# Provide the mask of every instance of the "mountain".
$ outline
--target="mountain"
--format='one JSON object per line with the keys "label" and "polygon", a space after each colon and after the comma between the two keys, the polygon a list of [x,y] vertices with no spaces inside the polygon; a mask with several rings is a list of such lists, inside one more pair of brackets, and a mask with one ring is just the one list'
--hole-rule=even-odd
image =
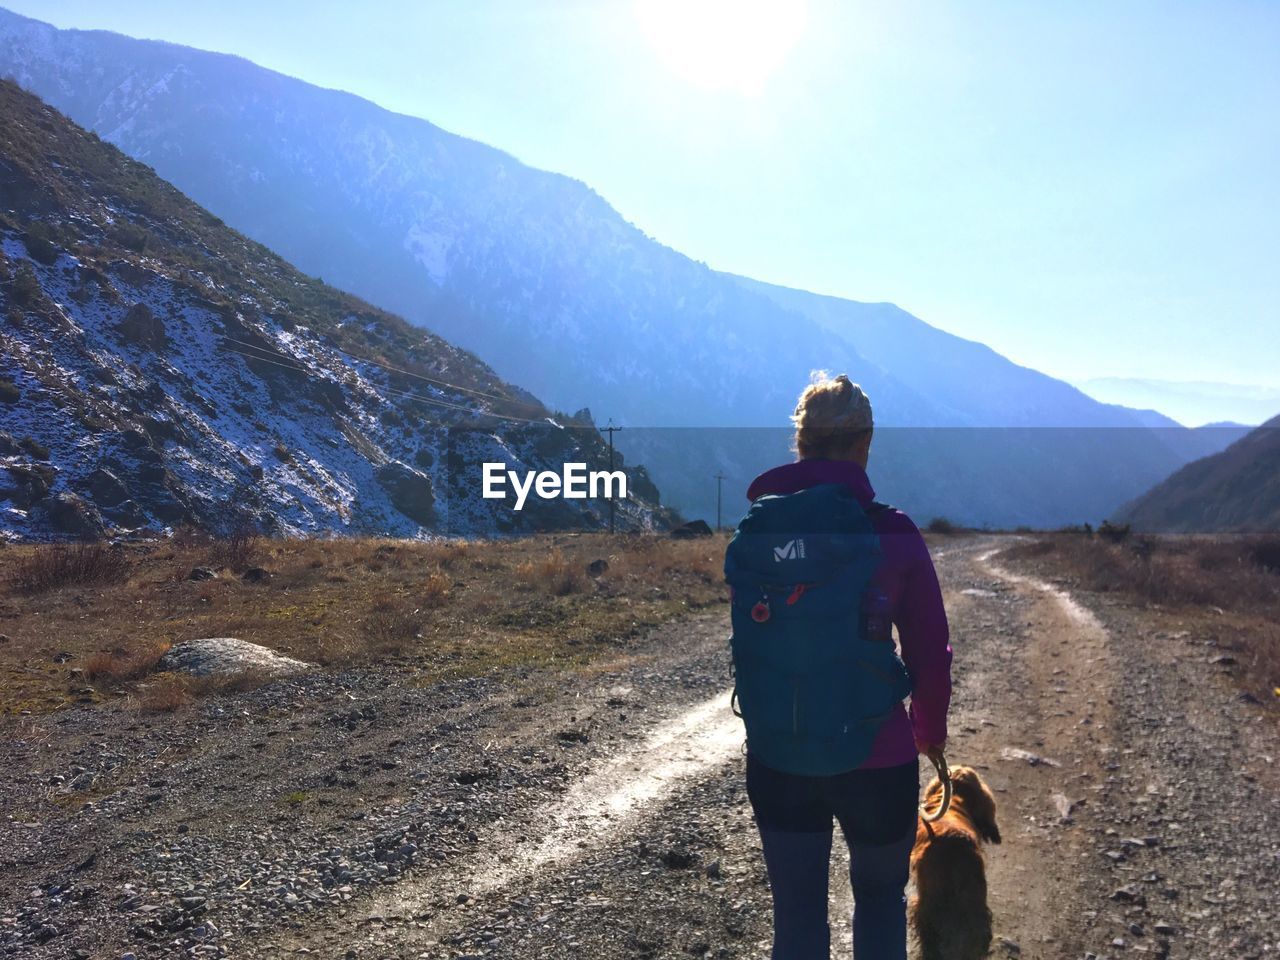
{"label": "mountain", "polygon": [[786,415],[813,369],[847,372],[867,388],[886,431],[877,443],[876,476],[898,503],[924,517],[944,514],[969,523],[1047,525],[1099,518],[1208,449],[1206,441],[1171,423],[1153,432],[1149,418],[1093,400],[1065,384],[1011,363],[982,345],[951,336],[888,304],[861,304],[774,287],[719,273],[647,237],[579,181],[527,167],[499,150],[451,134],[423,120],[394,114],[352,95],[312,86],[233,57],[100,32],[66,31],[0,11],[0,70],[158,172],[243,233],[271,247],[299,266],[474,351],[500,374],[566,410],[586,406],[628,427],[617,439],[623,450],[649,464],[670,501],[688,513],[714,516],[716,474],[725,474],[731,515],[754,472],[790,455]]}
{"label": "mountain", "polygon": [[[224,532],[247,523],[278,533],[340,531],[406,536],[437,532],[489,535],[518,530],[602,526],[599,502],[531,499],[523,511],[480,495],[482,461],[505,461],[514,469],[559,470],[566,460],[606,466],[610,453],[590,423],[560,424],[533,396],[504,382],[474,356],[419,328],[302,274],[267,249],[232,230],[155,175],[9,82],[0,82],[0,430],[0,538],[82,535],[189,524]],[[631,470],[631,498],[619,504],[625,527],[667,521],[643,470]]]}
{"label": "mountain", "polygon": [[1081,381],[1077,384],[1082,391],[1103,402],[1157,409],[1186,425],[1193,426],[1227,423],[1254,425],[1262,423],[1280,412],[1280,388],[1204,381],[1177,381],[1154,379],[1107,377]]}
{"label": "mountain", "polygon": [[1142,530],[1168,532],[1243,532],[1280,531],[1280,415],[1258,427],[1220,453],[1188,464],[1119,512],[1118,518]]}

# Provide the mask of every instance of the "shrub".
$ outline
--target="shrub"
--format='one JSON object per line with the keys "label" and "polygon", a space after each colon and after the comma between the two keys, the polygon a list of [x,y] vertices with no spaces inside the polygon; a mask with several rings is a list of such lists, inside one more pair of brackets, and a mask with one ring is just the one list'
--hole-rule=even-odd
{"label": "shrub", "polygon": [[1129,524],[1117,525],[1108,520],[1104,520],[1097,530],[1098,536],[1110,543],[1120,543],[1126,540],[1129,536],[1131,532],[1131,528]]}
{"label": "shrub", "polygon": [[105,681],[113,683],[120,683],[140,678],[153,672],[157,664],[169,648],[168,644],[156,644],[137,648],[118,648],[112,651],[103,651],[92,654],[85,661],[84,668],[86,677],[92,681]]}
{"label": "shrub", "polygon": [[124,221],[119,221],[112,228],[111,235],[116,242],[127,249],[139,254],[145,252],[149,239],[149,234],[147,230],[134,224]]}
{"label": "shrub", "polygon": [[136,702],[139,709],[148,712],[158,712],[163,713],[174,712],[191,704],[193,697],[189,684],[182,678],[174,676],[165,676],[150,684],[138,697]]}
{"label": "shrub", "polygon": [[54,242],[55,232],[48,224],[42,221],[32,221],[23,235],[23,240],[29,255],[38,262],[47,266],[55,264],[58,257],[58,249]]}
{"label": "shrub", "polygon": [[9,294],[12,302],[19,306],[31,306],[37,303],[43,294],[42,285],[29,264],[23,263],[12,280]]}
{"label": "shrub", "polygon": [[377,601],[361,622],[361,629],[374,653],[391,654],[401,653],[413,642],[421,639],[425,619],[419,606],[410,607],[388,596]]}
{"label": "shrub", "polygon": [[17,403],[21,397],[21,391],[19,387],[9,379],[0,378],[0,403],[11,404]]}
{"label": "shrub", "polygon": [[451,578],[441,570],[437,569],[428,575],[423,584],[421,595],[422,606],[427,609],[437,609],[444,606],[448,601],[452,583]]}
{"label": "shrub", "polygon": [[944,517],[934,517],[929,523],[926,528],[929,533],[941,535],[951,535],[957,532],[957,526],[951,521]]}
{"label": "shrub", "polygon": [[35,594],[66,586],[80,584],[118,582],[127,579],[131,569],[131,561],[123,549],[96,541],[95,543],[62,544],[36,547],[33,552],[17,563],[10,582],[14,589],[24,594]]}
{"label": "shrub", "polygon": [[20,441],[19,445],[26,452],[35,459],[46,461],[50,458],[50,448],[29,436]]}
{"label": "shrub", "polygon": [[238,573],[248,569],[258,552],[260,544],[260,534],[257,528],[251,524],[239,524],[227,536],[213,541],[208,556],[208,562],[211,566],[228,568]]}
{"label": "shrub", "polygon": [[1280,536],[1263,537],[1254,542],[1249,552],[1249,557],[1253,564],[1270,573],[1280,574]]}

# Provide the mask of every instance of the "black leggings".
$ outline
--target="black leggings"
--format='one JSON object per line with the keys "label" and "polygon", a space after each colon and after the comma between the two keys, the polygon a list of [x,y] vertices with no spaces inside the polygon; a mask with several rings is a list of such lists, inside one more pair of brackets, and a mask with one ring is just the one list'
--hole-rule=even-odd
{"label": "black leggings", "polygon": [[906,955],[905,889],[917,818],[919,779],[917,762],[886,768],[858,770],[827,777],[796,776],[769,769],[748,755],[747,790],[760,831],[774,904],[774,960],[828,960],[830,939],[827,906],[833,820],[838,820],[850,850],[850,873],[854,895],[853,940],[855,960],[902,960]]}

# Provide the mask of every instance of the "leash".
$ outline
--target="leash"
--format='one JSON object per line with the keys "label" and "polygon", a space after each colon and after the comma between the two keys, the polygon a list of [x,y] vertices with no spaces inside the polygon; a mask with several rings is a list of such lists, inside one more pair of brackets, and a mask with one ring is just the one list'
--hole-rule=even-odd
{"label": "leash", "polygon": [[922,809],[920,814],[922,821],[926,824],[930,824],[939,820],[946,814],[951,804],[953,789],[948,766],[944,754],[940,750],[928,754],[943,788],[942,802],[934,812],[928,813]]}

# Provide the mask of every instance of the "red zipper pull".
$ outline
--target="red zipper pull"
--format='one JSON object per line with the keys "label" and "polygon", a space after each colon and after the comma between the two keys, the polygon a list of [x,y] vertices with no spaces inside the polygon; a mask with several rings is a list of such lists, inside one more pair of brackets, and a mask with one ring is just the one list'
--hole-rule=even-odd
{"label": "red zipper pull", "polygon": [[788,597],[786,601],[787,605],[793,605],[800,599],[807,589],[807,585],[803,583],[799,583]]}

